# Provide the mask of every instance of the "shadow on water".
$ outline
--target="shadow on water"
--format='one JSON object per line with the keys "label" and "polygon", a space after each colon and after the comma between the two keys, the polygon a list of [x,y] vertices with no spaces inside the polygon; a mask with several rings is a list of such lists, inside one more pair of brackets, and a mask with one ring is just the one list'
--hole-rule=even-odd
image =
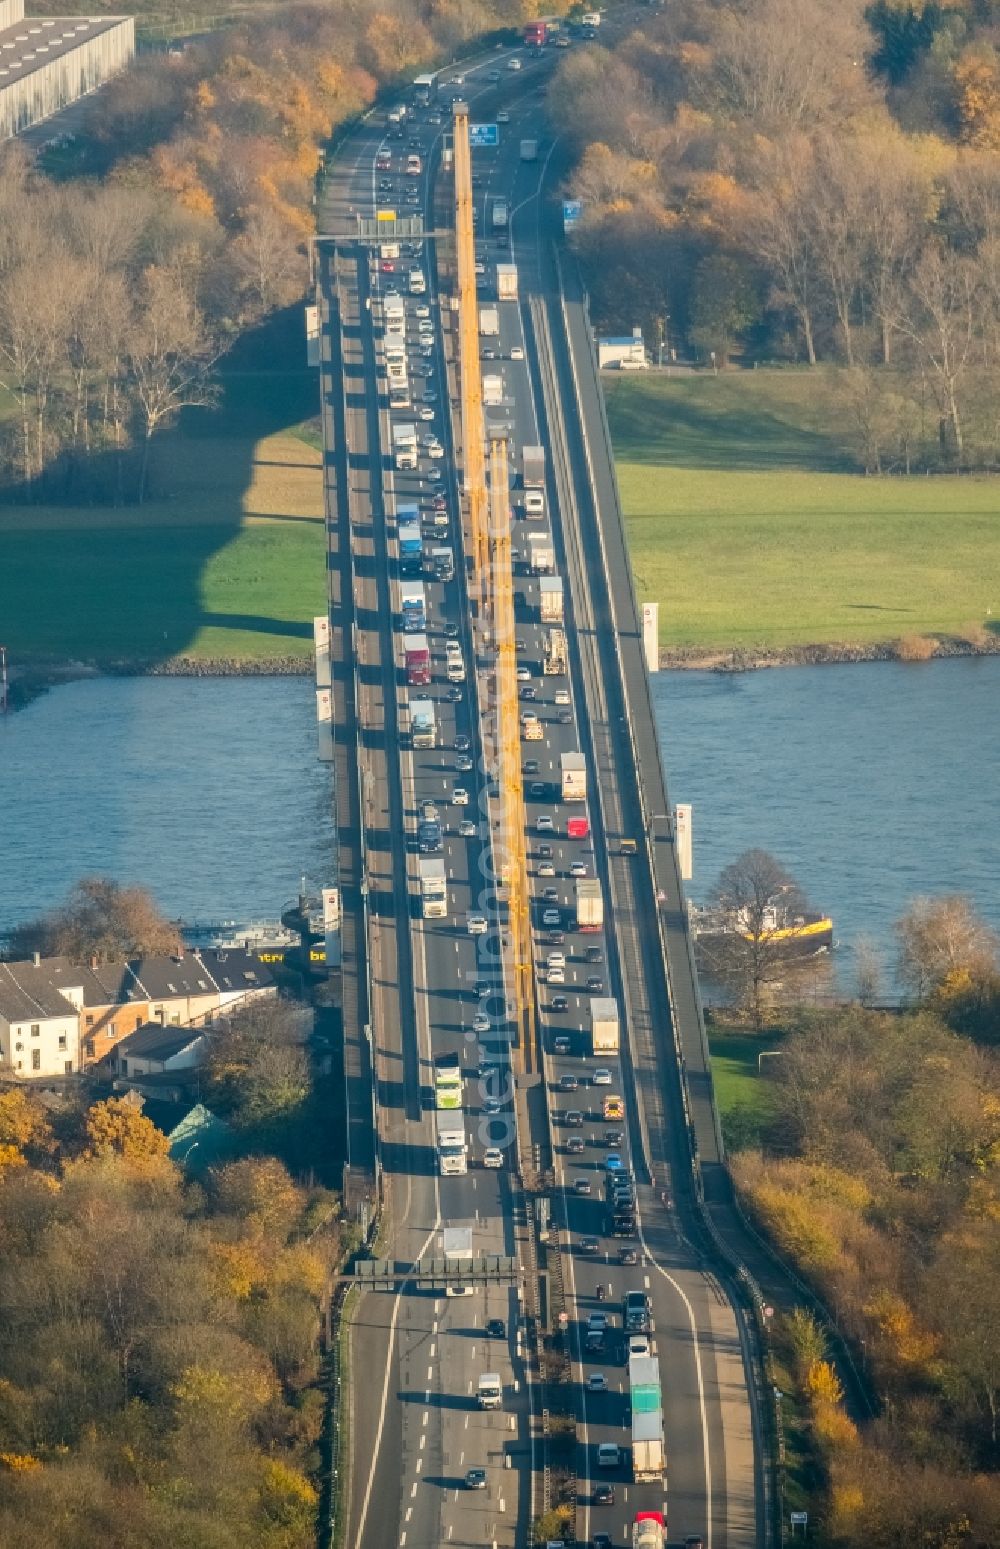
{"label": "shadow on water", "polygon": [[[148,498],[138,505],[135,457],[108,452],[74,464],[67,458],[50,469],[44,489],[0,488],[0,529],[3,533],[4,563],[0,570],[0,611],[12,660],[75,660],[153,664],[186,651],[205,626],[301,641],[312,635],[310,623],[281,616],[286,594],[277,578],[274,614],[211,610],[204,606],[205,568],[237,537],[244,525],[244,498],[258,474],[254,450],[262,438],[313,420],[318,410],[316,375],[305,367],[300,307],[283,311],[239,340],[221,369],[218,408],[184,410],[177,426],[156,438],[151,452]],[[269,576],[268,544],[285,541],[284,532],[319,524],[278,511],[279,530],[256,529],[258,569]],[[296,479],[304,464],[269,457],[272,479],[281,480],[280,465]],[[259,575],[240,572],[221,581],[259,587]],[[318,445],[318,427],[308,427],[301,439]]]}

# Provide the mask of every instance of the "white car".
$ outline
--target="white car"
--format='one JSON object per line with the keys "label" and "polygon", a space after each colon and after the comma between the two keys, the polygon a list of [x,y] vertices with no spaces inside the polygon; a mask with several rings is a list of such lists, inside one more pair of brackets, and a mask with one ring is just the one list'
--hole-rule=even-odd
{"label": "white car", "polygon": [[560,910],[552,908],[544,910],[542,916],[542,922],[545,927],[556,927],[560,925],[562,918]]}
{"label": "white car", "polygon": [[476,836],[477,832],[477,825],[472,819],[465,819],[460,822],[458,830],[460,837],[470,838]]}
{"label": "white car", "polygon": [[562,967],[553,967],[546,970],[546,982],[550,985],[565,984],[565,969]]}
{"label": "white car", "polygon": [[519,57],[514,56],[508,60],[507,67],[509,71],[520,71],[522,68],[522,62]]}
{"label": "white car", "polygon": [[489,1147],[484,1151],[483,1160],[483,1164],[484,1168],[499,1169],[503,1168],[503,1155],[501,1151],[498,1147]]}
{"label": "white car", "polygon": [[610,1070],[603,1068],[598,1068],[593,1072],[592,1081],[595,1086],[610,1086],[612,1083],[612,1078]]}
{"label": "white car", "polygon": [[440,482],[443,476],[441,470],[433,466],[423,474],[424,479],[431,483],[436,483]]}
{"label": "white car", "polygon": [[427,455],[432,459],[442,459],[444,455],[444,449],[442,444],[435,438],[431,443],[427,445]]}
{"label": "white car", "polygon": [[466,807],[469,803],[469,795],[468,790],[459,786],[453,788],[451,800],[453,804]]}
{"label": "white car", "polygon": [[554,832],[554,822],[551,816],[543,814],[536,819],[536,832],[541,833],[550,833]]}
{"label": "white car", "polygon": [[552,877],[556,874],[554,864],[550,861],[543,861],[538,865],[537,872],[540,877]]}
{"label": "white car", "polygon": [[620,1463],[620,1447],[614,1443],[603,1443],[598,1446],[597,1464],[601,1468],[617,1468]]}
{"label": "white car", "polygon": [[477,1034],[482,1034],[488,1032],[491,1026],[490,1018],[484,1012],[477,1012],[473,1019],[473,1031]]}
{"label": "white car", "polygon": [[509,123],[510,119],[509,112],[505,109],[500,109],[497,115],[497,123]]}
{"label": "white car", "polygon": [[420,405],[417,410],[417,416],[420,421],[433,421],[435,414],[435,410],[428,405]]}
{"label": "white car", "polygon": [[485,275],[486,270],[485,267],[485,263],[481,260],[476,260],[475,265],[475,271],[476,275]]}
{"label": "white car", "polygon": [[644,1334],[634,1334],[629,1337],[628,1351],[629,1359],[633,1357],[647,1357],[650,1353],[650,1345],[648,1337]]}
{"label": "white car", "polygon": [[530,682],[531,678],[531,673],[529,668],[524,665],[519,665],[516,670],[516,675],[517,681],[524,682]]}
{"label": "white car", "polygon": [[486,933],[488,928],[488,922],[486,917],[483,913],[476,911],[470,911],[467,915],[467,930],[469,935],[481,935]]}
{"label": "white car", "polygon": [[415,316],[419,319],[426,319],[430,317],[430,309],[428,303],[418,303],[414,309]]}
{"label": "white car", "polygon": [[566,688],[556,689],[554,698],[557,705],[569,705],[571,701],[570,693]]}
{"label": "white car", "polygon": [[522,346],[516,345],[511,348],[509,358],[513,361],[520,361],[524,359],[524,352]]}
{"label": "white car", "polygon": [[594,1372],[589,1375],[587,1385],[588,1391],[592,1393],[605,1392],[609,1389],[606,1376],[603,1372]]}
{"label": "white car", "polygon": [[418,316],[417,330],[420,335],[429,335],[434,333],[434,322],[430,319],[428,311],[427,315],[422,315]]}

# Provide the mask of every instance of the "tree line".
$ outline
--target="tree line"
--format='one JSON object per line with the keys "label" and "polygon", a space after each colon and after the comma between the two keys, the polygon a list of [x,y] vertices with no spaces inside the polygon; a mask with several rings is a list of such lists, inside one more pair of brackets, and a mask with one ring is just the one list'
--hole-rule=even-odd
{"label": "tree line", "polygon": [[[744,0],[738,6],[682,0],[649,17],[614,50],[591,49],[567,56],[550,91],[550,110],[576,149],[569,185],[585,209],[575,236],[599,322],[622,329],[640,323],[653,350],[674,347],[724,366],[733,356],[843,364],[860,459],[869,473],[994,465],[996,461],[1000,316],[1000,71],[989,45],[993,6],[915,7],[826,5],[820,0]],[[895,20],[920,15],[924,33],[902,38]]]}
{"label": "tree line", "polygon": [[777,1245],[817,1287],[879,1399],[880,1417],[861,1429],[847,1416],[821,1331],[804,1312],[780,1322],[776,1341],[796,1381],[821,1469],[823,1541],[879,1549],[917,1541],[931,1549],[984,1549],[1000,1540],[1000,1316],[995,1289],[1000,1256],[1000,980],[997,939],[961,897],[916,901],[897,925],[898,973],[915,999],[915,1009],[896,1015],[875,1012],[861,1002],[874,986],[865,976],[856,1003],[831,1012],[791,1011],[775,1057],[769,1060],[766,1111],[731,1116],[726,1128],[736,1186]]}
{"label": "tree line", "polygon": [[233,26],[176,54],[148,54],[104,90],[94,105],[72,178],[54,181],[42,175],[15,143],[0,150],[0,386],[10,395],[15,412],[0,424],[0,481],[17,499],[143,500],[148,488],[150,442],[186,408],[216,402],[216,366],[244,330],[303,294],[322,148],[336,129],[370,105],[381,87],[407,81],[412,72],[493,25],[520,20],[521,5],[462,0],[446,5],[359,0],[335,12],[307,4]]}

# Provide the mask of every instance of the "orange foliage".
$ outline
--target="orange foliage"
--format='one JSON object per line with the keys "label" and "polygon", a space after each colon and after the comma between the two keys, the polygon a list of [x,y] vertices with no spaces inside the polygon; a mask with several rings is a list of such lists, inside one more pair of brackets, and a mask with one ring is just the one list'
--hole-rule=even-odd
{"label": "orange foliage", "polygon": [[975,52],[969,52],[963,56],[955,66],[954,74],[963,141],[976,149],[987,151],[1000,151],[1000,68],[994,58]]}

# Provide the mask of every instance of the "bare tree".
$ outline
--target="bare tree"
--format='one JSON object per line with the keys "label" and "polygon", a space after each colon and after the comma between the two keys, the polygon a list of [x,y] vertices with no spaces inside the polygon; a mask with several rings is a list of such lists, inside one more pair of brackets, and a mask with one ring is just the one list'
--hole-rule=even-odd
{"label": "bare tree", "polygon": [[988,974],[997,967],[998,941],[997,934],[978,917],[969,899],[960,894],[937,898],[917,897],[895,926],[898,945],[897,974],[902,984],[921,1000],[956,972],[975,976]]}
{"label": "bare tree", "polygon": [[306,275],[303,256],[288,226],[272,208],[266,207],[252,212],[239,236],[233,244],[233,256],[243,292],[249,303],[252,317],[264,314],[277,307],[287,305],[302,293]]}
{"label": "bare tree", "polygon": [[965,452],[960,390],[974,351],[980,283],[977,269],[973,262],[936,241],[925,248],[910,276],[908,302],[899,330],[913,342],[934,387],[942,420],[941,438],[946,443],[945,425],[950,426],[957,464],[961,465]]}
{"label": "bare tree", "polygon": [[142,502],[147,489],[150,447],[153,436],[185,407],[208,406],[217,401],[217,389],[210,376],[219,352],[186,283],[173,268],[152,267],[142,276],[137,303],[126,342],[128,378],[138,411],[143,439],[138,496]]}
{"label": "bare tree", "polygon": [[869,257],[870,235],[865,217],[866,193],[864,172],[870,157],[870,151],[855,141],[827,135],[822,138],[817,147],[814,174],[810,184],[809,212],[814,224],[816,263],[819,274],[826,284],[838,323],[848,366],[854,365],[853,320],[858,299],[861,293]]}
{"label": "bare tree", "polygon": [[107,878],[87,878],[76,885],[65,905],[38,920],[21,925],[11,933],[9,955],[19,959],[39,950],[44,956],[61,955],[82,962],[94,956],[110,961],[142,954],[173,954],[182,948],[177,927],[163,917],[150,894],[140,887],[125,887]]}
{"label": "bare tree", "polygon": [[768,987],[784,974],[790,956],[795,954],[799,931],[805,928],[805,903],[797,884],[771,854],[754,848],[741,855],[720,873],[707,930],[698,931],[698,947],[709,971],[729,985],[739,995],[758,1031],[764,1024]]}
{"label": "bare tree", "polygon": [[854,953],[855,983],[857,999],[862,1006],[870,1007],[879,999],[882,983],[882,961],[875,943],[870,937],[863,935],[854,940]]}
{"label": "bare tree", "polygon": [[801,327],[809,365],[816,365],[814,320],[820,283],[817,241],[811,210],[815,171],[810,146],[801,140],[787,142],[768,156],[762,156],[758,173],[757,196],[747,235],[752,248],[767,267],[775,282],[775,300],[793,310]]}

